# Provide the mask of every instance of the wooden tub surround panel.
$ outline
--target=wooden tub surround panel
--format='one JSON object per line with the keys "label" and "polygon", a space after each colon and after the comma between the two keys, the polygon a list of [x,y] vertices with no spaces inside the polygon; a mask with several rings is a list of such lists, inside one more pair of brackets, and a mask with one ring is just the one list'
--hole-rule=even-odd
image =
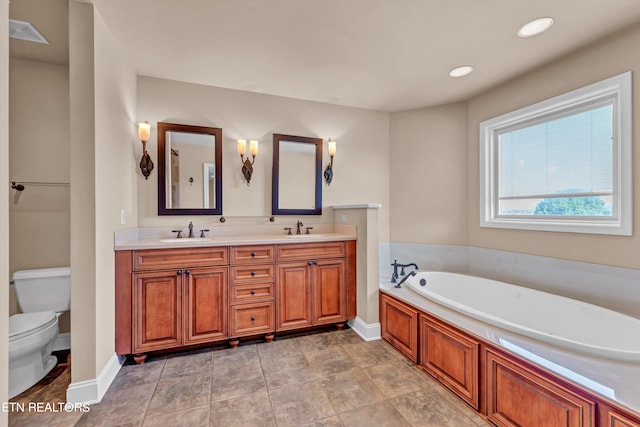
{"label": "wooden tub surround panel", "polygon": [[380,295],[380,315],[382,338],[466,403],[491,424],[502,427],[640,427],[640,417],[627,410],[520,357],[466,332],[445,321],[397,299],[381,290]]}

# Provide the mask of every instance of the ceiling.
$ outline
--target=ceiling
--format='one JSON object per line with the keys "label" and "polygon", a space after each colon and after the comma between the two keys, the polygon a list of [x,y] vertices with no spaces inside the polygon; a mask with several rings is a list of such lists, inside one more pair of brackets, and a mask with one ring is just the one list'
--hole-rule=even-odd
{"label": "ceiling", "polygon": [[[460,101],[640,21],[640,0],[265,0],[92,0],[138,74],[201,84],[384,111],[397,111]],[[55,39],[56,30],[49,31],[48,26],[62,25],[68,13],[67,0],[10,0],[11,18],[31,21],[46,38]],[[552,16],[556,22],[549,31],[541,35],[525,39],[517,38],[516,31],[527,22],[540,16]],[[455,79],[448,76],[449,70],[460,65],[472,65],[475,70],[470,76]],[[27,10],[21,18],[13,15],[23,6]],[[51,5],[57,5],[63,17],[56,17]],[[55,57],[68,60],[68,50]],[[12,55],[16,43],[12,40]]]}

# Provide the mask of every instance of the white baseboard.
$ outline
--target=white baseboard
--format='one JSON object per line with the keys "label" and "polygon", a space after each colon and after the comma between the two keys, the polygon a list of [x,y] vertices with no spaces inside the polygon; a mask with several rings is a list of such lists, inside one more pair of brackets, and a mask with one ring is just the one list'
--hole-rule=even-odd
{"label": "white baseboard", "polygon": [[124,358],[120,358],[114,353],[102,370],[96,379],[89,380],[72,383],[68,386],[66,399],[68,403],[85,403],[90,405],[100,402],[112,382],[115,378],[125,360]]}
{"label": "white baseboard", "polygon": [[348,321],[349,326],[357,333],[366,341],[370,341],[377,340],[381,338],[381,334],[380,323],[367,324],[363,320],[357,317]]}
{"label": "white baseboard", "polygon": [[67,333],[60,333],[54,341],[53,346],[53,351],[68,350],[71,348],[70,341],[70,332],[65,332]]}

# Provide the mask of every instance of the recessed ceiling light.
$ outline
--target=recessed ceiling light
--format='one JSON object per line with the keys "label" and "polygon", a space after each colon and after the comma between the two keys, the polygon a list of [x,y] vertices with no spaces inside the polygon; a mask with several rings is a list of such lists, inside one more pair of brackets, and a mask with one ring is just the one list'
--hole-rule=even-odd
{"label": "recessed ceiling light", "polygon": [[473,67],[464,65],[466,66],[464,66],[456,67],[449,72],[449,76],[454,78],[461,77],[465,76],[469,74],[473,71]]}
{"label": "recessed ceiling light", "polygon": [[529,22],[520,28],[517,33],[518,36],[524,38],[531,37],[542,33],[547,30],[552,26],[554,22],[553,18],[549,17],[541,17],[543,18],[538,18]]}

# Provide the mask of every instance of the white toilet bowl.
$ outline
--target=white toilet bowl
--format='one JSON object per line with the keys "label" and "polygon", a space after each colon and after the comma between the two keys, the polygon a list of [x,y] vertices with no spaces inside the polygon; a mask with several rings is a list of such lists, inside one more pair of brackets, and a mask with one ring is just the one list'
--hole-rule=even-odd
{"label": "white toilet bowl", "polygon": [[53,343],[58,334],[58,314],[52,311],[17,314],[9,317],[9,398],[16,396],[35,384],[54,368],[57,362],[56,356],[51,355]]}

